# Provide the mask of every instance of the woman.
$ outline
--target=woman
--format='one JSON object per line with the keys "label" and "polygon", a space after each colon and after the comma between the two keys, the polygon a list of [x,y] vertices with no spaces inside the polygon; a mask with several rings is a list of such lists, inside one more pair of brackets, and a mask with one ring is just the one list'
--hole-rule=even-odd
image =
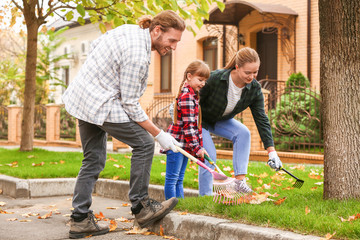
{"label": "woman", "polygon": [[[210,134],[211,133],[230,140],[233,142],[233,165],[235,178],[241,181],[236,181],[237,185],[237,191],[245,193],[253,192],[246,183],[245,177],[247,173],[247,168],[249,160],[250,148],[250,132],[246,126],[233,118],[248,107],[250,107],[254,119],[262,141],[269,155],[269,166],[279,171],[282,164],[275,150],[269,121],[264,108],[264,99],[260,85],[256,80],[260,64],[260,60],[256,51],[248,46],[238,51],[229,63],[224,68],[212,72],[206,84],[200,91],[200,104],[202,111],[203,135],[203,141],[204,147],[214,161],[216,160],[216,150]],[[212,175],[206,170],[200,168],[199,173],[199,195],[212,195]]]}

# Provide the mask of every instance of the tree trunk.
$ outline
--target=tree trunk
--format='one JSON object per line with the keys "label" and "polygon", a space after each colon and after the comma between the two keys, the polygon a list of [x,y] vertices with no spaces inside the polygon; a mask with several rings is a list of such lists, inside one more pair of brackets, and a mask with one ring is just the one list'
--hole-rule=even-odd
{"label": "tree trunk", "polygon": [[324,191],[323,195],[324,199],[337,199],[360,198],[360,1],[346,0],[319,0],[320,36],[320,52],[321,56],[320,71],[320,81],[322,100],[322,111],[324,135]]}
{"label": "tree trunk", "polygon": [[36,73],[37,51],[37,41],[39,24],[36,18],[35,11],[35,5],[27,5],[24,0],[24,16],[26,20],[27,32],[27,52],[26,57],[25,78],[25,82],[24,103],[21,136],[20,151],[30,151],[33,149],[34,127],[35,98],[36,92]]}

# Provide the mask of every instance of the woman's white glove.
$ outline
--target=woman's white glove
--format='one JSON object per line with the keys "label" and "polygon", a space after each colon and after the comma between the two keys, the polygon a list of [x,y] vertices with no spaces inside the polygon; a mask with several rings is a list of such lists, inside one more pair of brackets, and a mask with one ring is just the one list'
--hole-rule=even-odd
{"label": "woman's white glove", "polygon": [[276,151],[272,151],[268,153],[269,157],[268,164],[269,166],[277,171],[282,167],[282,163],[279,157],[278,156]]}
{"label": "woman's white glove", "polygon": [[173,137],[168,133],[165,133],[162,129],[160,132],[155,138],[159,143],[161,146],[165,151],[170,149],[174,152],[178,152],[178,151],[175,146],[176,145],[180,147],[181,147],[181,144]]}

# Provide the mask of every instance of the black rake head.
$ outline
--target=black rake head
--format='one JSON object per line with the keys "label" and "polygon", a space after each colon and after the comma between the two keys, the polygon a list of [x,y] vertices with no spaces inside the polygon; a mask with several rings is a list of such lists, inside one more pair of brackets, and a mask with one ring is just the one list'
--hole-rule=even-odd
{"label": "black rake head", "polygon": [[293,186],[293,187],[298,188],[300,189],[302,186],[304,182],[303,180],[297,179]]}

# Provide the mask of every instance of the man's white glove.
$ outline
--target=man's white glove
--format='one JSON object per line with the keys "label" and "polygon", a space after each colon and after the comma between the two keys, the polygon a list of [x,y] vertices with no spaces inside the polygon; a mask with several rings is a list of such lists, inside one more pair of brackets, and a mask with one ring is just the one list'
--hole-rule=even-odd
{"label": "man's white glove", "polygon": [[282,163],[279,157],[278,156],[276,151],[273,151],[269,152],[269,157],[268,164],[269,166],[277,171],[281,169],[282,165]]}
{"label": "man's white glove", "polygon": [[161,146],[165,151],[170,149],[174,152],[178,152],[178,151],[175,146],[176,145],[180,147],[181,147],[181,144],[173,137],[168,133],[165,133],[162,129],[160,132],[155,138],[159,143]]}

